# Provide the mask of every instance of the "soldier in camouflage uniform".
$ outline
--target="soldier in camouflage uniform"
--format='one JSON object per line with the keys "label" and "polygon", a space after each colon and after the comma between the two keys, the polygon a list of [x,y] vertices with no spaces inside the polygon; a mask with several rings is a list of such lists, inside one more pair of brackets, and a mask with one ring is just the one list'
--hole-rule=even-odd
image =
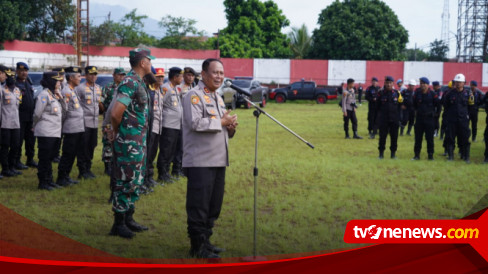
{"label": "soldier in camouflage uniform", "polygon": [[113,198],[114,224],[109,234],[116,235],[126,238],[131,238],[136,234],[132,233],[149,229],[134,221],[133,216],[135,209],[134,203],[139,199],[140,187],[143,183],[146,169],[145,165],[146,153],[146,143],[149,115],[149,104],[150,96],[146,85],[143,80],[144,76],[151,73],[151,59],[155,58],[151,56],[150,50],[137,48],[129,52],[129,59],[132,69],[126,76],[117,89],[117,96],[111,112],[111,117],[112,125],[115,137],[113,141],[115,168],[113,172],[115,183],[113,190]]}
{"label": "soldier in camouflage uniform", "polygon": [[[113,81],[108,84],[102,89],[102,93],[101,102],[104,108],[104,110],[108,110],[108,108],[113,99],[114,93],[117,87],[126,75],[124,68],[120,67],[114,69],[113,77]],[[102,140],[103,147],[102,150],[102,160],[105,166],[105,174],[110,176],[111,172],[112,148],[111,144],[107,138],[106,128],[104,127],[103,131]],[[104,113],[104,119],[106,114],[107,116],[107,112]]]}

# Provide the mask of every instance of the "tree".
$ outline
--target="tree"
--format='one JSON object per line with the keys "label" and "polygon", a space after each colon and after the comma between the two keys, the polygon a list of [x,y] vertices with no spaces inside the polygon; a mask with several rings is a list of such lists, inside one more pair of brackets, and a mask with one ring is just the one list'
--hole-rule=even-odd
{"label": "tree", "polygon": [[310,49],[312,40],[309,34],[308,35],[308,30],[305,24],[303,24],[300,28],[296,27],[293,27],[291,32],[288,35],[288,36],[290,40],[290,45],[291,49],[293,52],[293,57],[296,59],[302,59],[306,57],[307,56]]}
{"label": "tree", "polygon": [[399,60],[403,57],[402,53],[404,50],[408,41],[408,32],[400,23],[395,13],[383,2],[379,0],[345,0],[343,3],[337,0],[321,12],[318,20],[319,28],[313,31],[313,44],[310,57],[324,59],[376,60]]}
{"label": "tree", "polygon": [[195,26],[197,21],[193,19],[186,19],[182,17],[175,17],[168,15],[163,17],[159,23],[159,27],[166,29],[166,36],[161,39],[158,43],[158,47],[163,48],[190,49],[210,49],[212,45],[208,43],[204,36],[204,32],[198,30]]}
{"label": "tree", "polygon": [[27,40],[47,42],[66,42],[67,31],[73,28],[76,8],[69,0],[40,0],[38,1],[21,1],[21,7],[26,8],[25,12],[29,17],[24,17],[32,20],[26,24],[27,35]]}
{"label": "tree", "polygon": [[105,46],[109,45],[117,40],[117,36],[115,32],[115,28],[120,28],[117,23],[110,20],[108,20],[97,26],[90,26],[90,44],[95,45]]}
{"label": "tree", "polygon": [[[227,21],[227,27],[220,32],[219,45],[222,57],[247,58],[289,58],[292,54],[286,34],[281,33],[281,29],[289,25],[289,21],[278,7],[276,3],[270,0],[263,2],[256,0],[225,0],[224,3]],[[212,42],[216,42],[213,38]]]}
{"label": "tree", "polygon": [[[2,7],[0,10],[0,44],[2,43],[7,40],[11,40],[20,38],[24,29],[22,24],[20,22],[19,10],[19,6],[16,1],[4,0],[0,0],[0,6]],[[3,50],[3,46],[0,45],[0,49],[1,47]]]}
{"label": "tree", "polygon": [[144,24],[142,20],[148,17],[145,15],[136,15],[137,9],[133,9],[133,10],[124,16],[118,24],[114,24],[114,31],[117,37],[120,41],[120,46],[135,47],[141,44],[151,46],[156,43],[156,38],[147,34],[143,30]]}
{"label": "tree", "polygon": [[420,49],[406,49],[405,51],[403,60],[410,61],[421,61],[428,60],[429,56],[429,54]]}
{"label": "tree", "polygon": [[431,61],[446,61],[447,59],[447,52],[449,51],[449,47],[448,46],[443,40],[437,40],[437,39],[430,43],[431,50],[430,48],[428,60]]}

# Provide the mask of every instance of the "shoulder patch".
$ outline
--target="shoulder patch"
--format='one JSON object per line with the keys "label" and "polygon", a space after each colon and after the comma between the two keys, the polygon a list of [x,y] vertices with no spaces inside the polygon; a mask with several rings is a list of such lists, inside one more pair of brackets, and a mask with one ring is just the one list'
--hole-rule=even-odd
{"label": "shoulder patch", "polygon": [[41,101],[44,105],[47,101],[47,98],[46,97],[42,97]]}
{"label": "shoulder patch", "polygon": [[200,98],[196,95],[192,95],[191,98],[191,100],[192,104],[196,105],[197,104],[200,102]]}

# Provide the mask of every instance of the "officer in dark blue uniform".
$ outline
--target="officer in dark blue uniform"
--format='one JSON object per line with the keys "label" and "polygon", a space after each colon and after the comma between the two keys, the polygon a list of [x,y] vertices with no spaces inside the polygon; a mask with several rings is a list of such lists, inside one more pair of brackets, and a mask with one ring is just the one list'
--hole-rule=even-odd
{"label": "officer in dark blue uniform", "polygon": [[[435,122],[434,133],[434,137],[437,137],[439,132],[440,126],[440,114],[442,111],[442,105],[440,102],[437,107],[440,109],[436,109],[435,115]],[[437,81],[433,81],[432,84],[434,93],[436,94],[439,99],[443,98],[442,97],[441,87],[439,82]]]}
{"label": "officer in dark blue uniform", "polygon": [[471,133],[472,141],[476,143],[477,129],[478,120],[479,108],[482,103],[483,95],[483,93],[476,87],[478,86],[477,81],[471,81],[470,84],[470,96],[473,100],[469,101],[468,104],[469,117],[471,124],[471,129],[472,135]]}
{"label": "officer in dark blue uniform", "polygon": [[448,152],[448,160],[454,160],[454,151],[455,139],[458,138],[458,144],[462,159],[469,163],[470,161],[470,149],[469,134],[470,136],[469,123],[468,102],[470,99],[469,90],[464,88],[465,80],[465,76],[462,74],[457,74],[453,81],[453,88],[443,96],[443,104],[446,114],[446,123],[447,127],[446,132],[446,145]]}
{"label": "officer in dark blue uniform", "polygon": [[411,130],[414,124],[415,118],[413,103],[413,96],[415,91],[416,81],[414,80],[408,80],[408,88],[404,89],[400,91],[402,96],[404,100],[402,107],[401,114],[401,124],[400,135],[403,136],[405,125],[406,127],[408,122],[407,135],[411,136]]}
{"label": "officer in dark blue uniform", "polygon": [[372,79],[372,85],[367,88],[365,94],[365,98],[368,102],[368,125],[369,137],[370,139],[374,139],[377,131],[375,120],[376,115],[376,111],[377,95],[380,88],[378,85],[378,79],[374,76]]}
{"label": "officer in dark blue uniform", "polygon": [[393,77],[387,76],[385,79],[385,84],[383,89],[379,90],[376,99],[376,123],[379,129],[379,158],[383,160],[387,135],[389,134],[391,141],[390,150],[392,159],[396,158],[397,145],[400,117],[400,112],[403,99],[399,91],[393,88]]}
{"label": "officer in dark blue uniform", "polygon": [[485,110],[487,115],[486,116],[486,127],[484,133],[485,150],[484,155],[485,156],[484,163],[487,164],[488,164],[488,92],[486,92],[482,100],[482,101],[484,104]]}
{"label": "officer in dark blue uniform", "polygon": [[440,100],[437,94],[429,88],[429,79],[423,76],[420,80],[420,87],[415,92],[413,96],[413,105],[416,115],[414,131],[415,133],[414,158],[411,160],[419,160],[422,146],[422,140],[424,133],[427,144],[428,159],[433,161],[434,145],[434,133],[436,113],[439,110]]}
{"label": "officer in dark blue uniform", "polygon": [[[34,99],[34,92],[30,82],[29,83],[28,76],[29,66],[23,62],[18,62],[16,65],[16,85],[22,93],[22,103],[19,107],[20,133],[20,145],[15,153],[15,169],[25,169],[29,166],[37,169],[37,164],[34,160],[35,148],[35,138],[32,130],[33,126],[33,115],[35,106]],[[25,154],[27,157],[26,165],[23,165],[21,161],[22,147],[25,140]]]}

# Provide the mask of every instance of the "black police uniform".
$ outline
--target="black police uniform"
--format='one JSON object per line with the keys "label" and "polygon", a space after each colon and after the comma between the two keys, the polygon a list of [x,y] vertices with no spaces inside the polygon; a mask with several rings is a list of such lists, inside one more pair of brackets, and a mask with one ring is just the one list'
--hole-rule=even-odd
{"label": "black police uniform", "polygon": [[377,97],[379,89],[379,86],[371,86],[366,89],[365,96],[365,98],[368,102],[368,129],[370,136],[372,140],[376,134],[377,130],[375,121],[376,115],[376,109]]}
{"label": "black police uniform", "polygon": [[413,107],[415,111],[416,115],[414,131],[415,135],[414,153],[415,153],[414,159],[419,159],[420,154],[422,146],[422,140],[424,133],[427,144],[427,148],[428,156],[429,160],[433,160],[434,146],[434,132],[435,126],[436,110],[439,110],[440,100],[437,94],[433,91],[429,89],[425,94],[420,88],[415,91],[413,98]]}
{"label": "black police uniform", "polygon": [[469,161],[470,145],[469,138],[470,134],[469,125],[469,116],[468,109],[469,91],[465,89],[461,91],[454,89],[452,89],[443,96],[443,104],[446,114],[446,123],[447,127],[446,132],[446,145],[450,161],[454,159],[453,155],[454,151],[455,139],[458,138],[458,144],[461,154],[461,156],[464,160]]}
{"label": "black police uniform", "polygon": [[482,103],[484,103],[485,110],[487,115],[486,116],[486,127],[484,133],[485,150],[484,154],[485,158],[484,162],[487,163],[488,163],[488,91],[484,96],[482,100]]}
{"label": "black police uniform", "polygon": [[400,135],[403,135],[404,129],[408,122],[407,136],[411,134],[411,130],[414,124],[415,118],[415,114],[413,104],[413,99],[414,91],[410,91],[409,89],[404,89],[401,93],[404,101],[402,105],[406,108],[401,110],[401,124]]}
{"label": "black police uniform", "polygon": [[360,86],[358,88],[358,100],[359,104],[362,104],[362,100],[363,88],[364,87]]}
{"label": "black police uniform", "polygon": [[[436,110],[434,133],[434,136],[435,138],[437,133],[438,135],[440,128],[440,115],[442,111],[442,105],[443,104],[439,103]],[[440,100],[442,97],[442,93],[440,88],[436,90],[434,90],[434,92],[438,97]]]}
{"label": "black police uniform", "polygon": [[471,124],[471,135],[473,142],[476,140],[478,119],[479,109],[480,105],[482,104],[483,94],[479,89],[475,89],[475,91],[470,90],[469,92],[472,97],[473,100],[470,102],[468,102],[468,107],[469,117]]}
{"label": "black police uniform", "polygon": [[378,91],[376,102],[376,117],[375,121],[379,129],[379,146],[380,158],[383,158],[383,153],[385,149],[386,139],[388,134],[390,134],[391,142],[390,148],[391,154],[391,158],[395,158],[395,154],[397,150],[398,128],[399,128],[400,114],[402,102],[401,96],[398,90],[394,89],[387,91],[382,89]]}
{"label": "black police uniform", "polygon": [[16,152],[16,168],[20,168],[25,169],[20,160],[22,152],[22,147],[25,140],[25,154],[27,158],[26,165],[33,167],[37,167],[37,163],[33,160],[35,152],[35,140],[34,134],[32,130],[33,126],[33,115],[35,106],[34,97],[34,93],[33,89],[31,85],[27,80],[21,82],[17,77],[16,85],[20,90],[22,94],[22,103],[19,107],[20,133],[20,145]]}

